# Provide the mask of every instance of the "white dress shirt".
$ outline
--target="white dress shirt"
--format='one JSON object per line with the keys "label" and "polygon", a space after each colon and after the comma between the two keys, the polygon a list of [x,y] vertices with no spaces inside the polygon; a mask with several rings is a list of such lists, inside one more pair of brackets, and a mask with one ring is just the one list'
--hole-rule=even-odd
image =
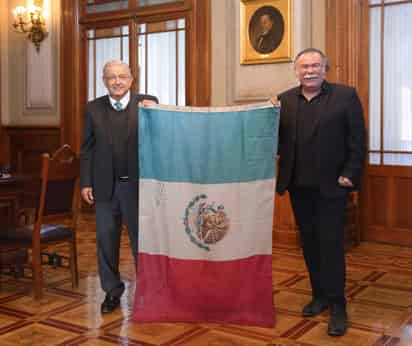
{"label": "white dress shirt", "polygon": [[121,110],[124,110],[128,105],[130,101],[130,91],[129,91],[118,101],[114,99],[109,95],[109,99],[112,106],[115,110],[118,110],[115,105],[118,102],[120,102],[122,107]]}

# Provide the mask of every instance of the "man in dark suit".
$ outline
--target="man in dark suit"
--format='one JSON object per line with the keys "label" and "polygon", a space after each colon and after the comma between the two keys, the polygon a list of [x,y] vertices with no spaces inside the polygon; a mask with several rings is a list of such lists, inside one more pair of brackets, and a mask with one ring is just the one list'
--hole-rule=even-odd
{"label": "man in dark suit", "polygon": [[137,266],[138,238],[138,183],[137,138],[138,124],[137,109],[138,103],[148,104],[158,102],[155,97],[147,95],[136,95],[130,92],[133,79],[128,65],[120,61],[113,60],[106,63],[103,69],[103,81],[109,94],[89,102],[84,118],[83,142],[81,148],[81,196],[89,204],[94,204],[96,213],[96,231],[99,274],[102,288],[106,293],[105,299],[101,306],[102,313],[112,312],[119,305],[121,296],[125,288],[119,273],[119,257],[121,228],[122,222],[126,223],[133,254]]}
{"label": "man in dark suit", "polygon": [[[258,53],[265,54],[269,54],[279,46],[282,40],[283,36],[283,26],[275,27],[274,22],[273,16],[269,13],[263,13],[259,19],[259,27],[260,29],[253,43],[253,46]],[[280,16],[280,20],[282,19]]]}
{"label": "man in dark suit", "polygon": [[282,195],[285,190],[289,191],[293,211],[299,229],[302,242],[304,259],[309,273],[313,296],[312,301],[303,308],[303,317],[316,316],[329,307],[330,317],[327,334],[336,336],[345,335],[347,328],[346,300],[344,294],[345,282],[344,231],[344,212],[348,192],[358,188],[366,154],[366,134],[361,104],[355,89],[347,86],[325,82],[328,63],[326,56],[317,49],[309,48],[298,54],[295,60],[295,71],[301,86],[289,90],[279,95],[281,106],[279,145],[279,174],[277,184],[277,192]]}

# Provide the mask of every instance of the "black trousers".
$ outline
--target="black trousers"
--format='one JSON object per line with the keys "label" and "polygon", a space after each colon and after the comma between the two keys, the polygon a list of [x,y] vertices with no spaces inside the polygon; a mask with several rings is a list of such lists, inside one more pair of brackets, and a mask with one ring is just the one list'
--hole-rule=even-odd
{"label": "black trousers", "polygon": [[119,264],[121,229],[122,223],[126,224],[128,231],[129,238],[135,262],[135,267],[137,264],[138,242],[138,230],[137,201],[136,190],[130,188],[129,182],[116,182],[114,188],[112,200],[107,202],[95,202],[96,218],[96,228],[98,268],[102,290],[114,296],[120,297],[124,290],[124,283],[120,280]]}
{"label": "black trousers", "polygon": [[303,247],[303,253],[305,261],[310,277],[313,297],[325,300],[331,303],[346,304],[344,293],[346,271],[345,266],[344,243],[344,220],[346,200],[346,196],[335,198],[327,198],[321,194],[318,189],[304,188],[294,188],[289,190],[291,202],[295,218],[298,226]]}

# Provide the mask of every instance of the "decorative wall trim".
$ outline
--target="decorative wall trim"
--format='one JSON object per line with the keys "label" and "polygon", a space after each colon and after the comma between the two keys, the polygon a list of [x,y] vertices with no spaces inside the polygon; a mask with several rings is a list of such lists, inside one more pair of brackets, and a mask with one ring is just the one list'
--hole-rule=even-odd
{"label": "decorative wall trim", "polygon": [[7,15],[9,13],[8,0],[0,0],[0,48],[1,46],[0,55],[0,61],[1,77],[0,81],[1,85],[0,89],[1,91],[0,100],[1,98],[0,106],[1,124],[5,125],[10,122],[9,113],[9,69],[8,67],[9,63],[8,54],[9,46],[8,37],[9,19]]}
{"label": "decorative wall trim", "polygon": [[24,112],[30,114],[31,111],[39,110],[55,112],[57,104],[56,95],[56,85],[57,79],[56,72],[56,50],[52,48],[56,43],[55,34],[52,30],[48,35],[48,37],[43,41],[39,52],[36,52],[35,48],[31,42],[26,43],[25,85],[26,87]]}
{"label": "decorative wall trim", "polygon": [[59,63],[60,1],[50,0],[45,0],[46,5],[50,6],[50,16],[48,20],[48,37],[42,42],[39,54],[35,50],[33,44],[27,40],[26,36],[15,32],[12,28],[12,17],[11,10],[15,7],[22,4],[22,0],[0,0],[1,9],[0,14],[2,19],[0,23],[0,42],[2,49],[0,57],[3,72],[1,81],[2,85],[2,100],[1,104],[3,124],[12,126],[17,125],[33,126],[46,125],[60,126],[59,92]]}
{"label": "decorative wall trim", "polygon": [[59,68],[58,70],[59,54],[60,10],[60,1],[48,1],[47,3],[50,8],[51,17],[48,20],[48,35],[45,40],[41,43],[40,51],[36,52],[34,45],[28,41],[26,42],[25,53],[25,71],[24,75],[25,85],[24,106],[22,114],[22,118],[33,117],[40,121],[39,117],[48,117],[47,123],[54,124],[59,123]]}

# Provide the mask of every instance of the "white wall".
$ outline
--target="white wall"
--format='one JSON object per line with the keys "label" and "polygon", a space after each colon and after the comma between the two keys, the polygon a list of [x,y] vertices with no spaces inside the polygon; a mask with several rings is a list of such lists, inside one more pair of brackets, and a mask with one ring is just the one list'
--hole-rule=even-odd
{"label": "white wall", "polygon": [[19,0],[0,0],[0,41],[1,45],[0,58],[2,76],[1,80],[2,125],[58,125],[60,121],[59,112],[59,41],[60,19],[60,1],[50,0],[44,0],[44,6],[50,11],[50,17],[47,23],[49,34],[42,43],[38,54],[33,44],[27,40],[25,35],[14,31],[12,27],[12,9],[26,2]]}
{"label": "white wall", "polygon": [[[240,22],[240,0],[212,0],[212,105],[227,105],[266,100],[270,97],[297,84],[293,70],[292,62],[267,64],[245,65],[240,65],[240,46],[239,42]],[[325,43],[325,0],[293,0],[293,16],[292,20],[293,26],[293,56],[302,49],[309,47],[316,47],[324,51]]]}
{"label": "white wall", "polygon": [[1,86],[1,108],[2,120],[1,118],[3,124],[9,122],[9,90],[8,86],[9,82],[8,59],[9,44],[8,40],[9,24],[9,0],[0,0],[0,64],[1,76],[0,80]]}

